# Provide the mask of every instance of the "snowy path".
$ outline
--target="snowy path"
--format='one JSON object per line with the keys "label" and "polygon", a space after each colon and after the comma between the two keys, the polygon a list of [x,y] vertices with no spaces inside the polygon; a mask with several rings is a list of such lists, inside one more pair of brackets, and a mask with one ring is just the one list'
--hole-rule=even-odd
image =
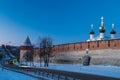
{"label": "snowy path", "polygon": [[8,70],[4,69],[3,71],[1,67],[0,69],[0,80],[39,80],[37,79],[32,77],[19,73]]}
{"label": "snowy path", "polygon": [[[84,66],[80,66],[80,64],[49,64],[51,65],[47,68],[52,69],[60,70],[69,71],[76,72],[85,73],[99,75],[112,77],[116,78],[120,78],[120,67],[112,66],[104,66],[98,65]],[[41,65],[37,64],[36,63],[36,67],[39,67]],[[42,68],[44,68],[43,66]]]}

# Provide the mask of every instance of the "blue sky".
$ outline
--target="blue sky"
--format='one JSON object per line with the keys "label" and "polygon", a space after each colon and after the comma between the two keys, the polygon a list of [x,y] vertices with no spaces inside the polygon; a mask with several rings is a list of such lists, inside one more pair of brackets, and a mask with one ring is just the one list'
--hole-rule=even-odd
{"label": "blue sky", "polygon": [[31,41],[34,45],[36,43],[39,36],[43,37],[44,36],[48,36],[52,37],[54,44],[59,44],[77,42],[86,41],[89,37],[90,25],[93,24],[94,24],[95,35],[96,37],[99,33],[100,19],[101,16],[104,16],[105,19],[104,20],[106,29],[106,33],[104,33],[108,36],[110,36],[111,26],[112,23],[115,23],[116,36],[120,38],[120,0],[0,0],[0,44],[7,44],[18,45],[22,45],[27,36],[30,36]]}

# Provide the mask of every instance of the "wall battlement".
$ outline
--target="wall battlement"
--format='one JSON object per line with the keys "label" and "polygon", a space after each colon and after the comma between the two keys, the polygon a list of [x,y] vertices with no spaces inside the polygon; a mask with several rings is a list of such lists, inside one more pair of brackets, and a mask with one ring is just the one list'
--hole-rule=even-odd
{"label": "wall battlement", "polygon": [[118,39],[104,40],[91,41],[87,42],[80,42],[67,44],[55,45],[53,48],[53,53],[65,52],[76,51],[82,51],[87,49],[91,50],[95,50],[108,49],[120,49],[120,38]]}

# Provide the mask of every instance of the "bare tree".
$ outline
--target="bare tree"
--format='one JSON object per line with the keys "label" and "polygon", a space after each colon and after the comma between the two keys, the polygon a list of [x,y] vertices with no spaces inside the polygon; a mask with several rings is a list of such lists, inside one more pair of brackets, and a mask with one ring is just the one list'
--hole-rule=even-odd
{"label": "bare tree", "polygon": [[26,64],[27,66],[29,61],[30,63],[30,67],[32,65],[33,61],[33,52],[29,51],[31,52],[27,51],[23,56],[23,57],[25,60],[26,62]]}
{"label": "bare tree", "polygon": [[45,37],[41,39],[40,44],[40,51],[39,58],[40,56],[40,61],[41,63],[41,58],[43,58],[44,63],[44,67],[48,67],[49,65],[50,54],[52,53],[52,39],[49,37]]}

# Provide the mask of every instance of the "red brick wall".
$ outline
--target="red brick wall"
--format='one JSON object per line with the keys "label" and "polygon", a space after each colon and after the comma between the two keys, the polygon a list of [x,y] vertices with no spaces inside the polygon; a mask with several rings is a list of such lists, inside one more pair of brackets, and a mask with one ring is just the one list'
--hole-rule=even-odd
{"label": "red brick wall", "polygon": [[[83,42],[73,43],[67,44],[55,45],[52,50],[53,50],[53,53],[67,52],[72,51],[82,51],[86,49],[87,47],[89,50],[93,50],[108,49],[120,49],[120,39],[115,39],[111,40],[105,40],[97,41]],[[33,52],[37,53],[35,52],[40,52],[36,50]]]}
{"label": "red brick wall", "polygon": [[80,49],[80,43],[76,43],[75,45],[75,49],[73,50],[77,51],[80,51],[81,47]]}
{"label": "red brick wall", "polygon": [[33,46],[22,46],[21,45],[20,50],[32,50],[33,48]]}
{"label": "red brick wall", "polygon": [[110,43],[110,47],[113,49],[120,49],[120,40],[111,40]]}

